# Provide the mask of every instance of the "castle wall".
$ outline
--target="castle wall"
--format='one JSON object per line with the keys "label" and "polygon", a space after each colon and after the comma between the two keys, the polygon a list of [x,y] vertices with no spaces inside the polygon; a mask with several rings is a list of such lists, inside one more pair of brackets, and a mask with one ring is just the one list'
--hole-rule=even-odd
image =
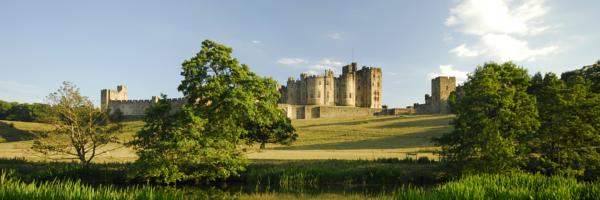
{"label": "castle wall", "polygon": [[[110,101],[108,107],[110,115],[117,110],[120,110],[124,116],[144,116],[146,109],[150,108],[154,104],[158,102],[158,97],[153,97],[153,100],[114,100]],[[172,108],[171,112],[174,113],[180,110],[185,103],[185,98],[176,98],[174,99],[168,99],[172,104]]]}
{"label": "castle wall", "polygon": [[366,116],[374,116],[382,113],[382,109],[378,108],[369,108],[353,107],[331,106],[304,105],[303,105],[278,104],[279,109],[283,110],[288,118],[293,119],[303,119],[326,118],[355,117]]}
{"label": "castle wall", "polygon": [[353,107],[331,106],[320,106],[319,109],[319,117],[322,118],[332,118],[353,117],[368,116],[372,116],[376,115],[382,111],[382,109],[378,108],[373,108]]}

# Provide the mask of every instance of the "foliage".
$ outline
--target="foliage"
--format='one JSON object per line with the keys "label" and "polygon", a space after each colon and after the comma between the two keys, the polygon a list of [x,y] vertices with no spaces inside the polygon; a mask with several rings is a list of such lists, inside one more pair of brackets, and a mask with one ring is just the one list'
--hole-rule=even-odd
{"label": "foliage", "polygon": [[63,82],[63,84],[57,91],[50,94],[47,98],[53,110],[54,115],[50,118],[51,122],[57,127],[43,138],[36,140],[31,148],[35,151],[41,153],[49,158],[63,159],[75,157],[83,165],[87,165],[97,156],[108,152],[113,149],[103,149],[107,144],[116,142],[116,138],[113,134],[121,128],[119,124],[110,123],[107,115],[99,109],[94,107],[90,100],[86,97],[80,95],[79,89],[74,85],[68,82]]}
{"label": "foliage", "polygon": [[549,73],[544,76],[538,73],[534,77],[530,92],[536,96],[538,102],[537,106],[540,113],[541,126],[532,142],[532,149],[541,156],[535,158],[531,165],[537,171],[548,174],[557,174],[573,176],[583,176],[586,170],[596,170],[600,164],[600,153],[598,149],[600,145],[600,95],[592,92],[592,80],[587,80],[580,74],[563,75],[567,80],[558,79],[556,75]]}
{"label": "foliage", "polygon": [[198,116],[208,120],[206,131],[237,144],[240,138],[245,139],[249,143],[259,142],[263,147],[265,143],[288,143],[296,139],[295,131],[291,124],[282,111],[276,108],[280,95],[277,89],[277,83],[271,78],[261,77],[252,72],[248,66],[244,64],[240,65],[237,59],[231,57],[232,49],[209,40],[205,40],[202,44],[202,50],[194,57],[184,62],[182,76],[185,76],[178,89],[188,98],[189,104]]}
{"label": "foliage", "polygon": [[146,125],[138,134],[132,143],[140,156],[139,165],[146,179],[154,179],[160,182],[171,183],[184,180],[211,181],[237,175],[246,168],[246,160],[238,147],[242,140],[247,143],[260,142],[263,147],[266,142],[277,142],[282,143],[294,140],[296,135],[290,122],[277,107],[279,96],[275,80],[268,78],[263,78],[250,71],[247,65],[240,65],[237,60],[231,57],[232,49],[206,39],[202,44],[202,49],[196,56],[183,62],[181,74],[184,78],[178,88],[189,101],[177,114],[172,114],[171,106],[165,99],[148,110],[145,119]]}
{"label": "foliage", "polygon": [[46,122],[48,117],[51,113],[50,105],[47,104],[37,103],[30,104],[26,103],[21,104],[16,102],[8,102],[0,100],[0,119],[9,120],[31,122]]}
{"label": "foliage", "polygon": [[185,105],[180,112],[172,114],[170,102],[163,96],[159,103],[148,109],[144,120],[146,124],[131,143],[137,151],[138,157],[136,174],[147,180],[151,179],[163,183],[174,183],[178,181],[210,181],[227,178],[232,175],[237,175],[238,171],[243,170],[243,164],[245,160],[238,158],[242,155],[236,151],[234,144],[228,141],[212,137],[205,132],[206,120],[194,115],[192,110]]}
{"label": "foliage", "polygon": [[452,132],[445,134],[435,141],[442,146],[442,154],[447,157],[448,164],[461,172],[468,173],[480,172],[487,173],[499,173],[517,170],[527,162],[528,152],[526,141],[536,130],[539,126],[535,98],[526,92],[530,82],[530,78],[526,71],[510,62],[499,64],[491,62],[478,67],[473,74],[469,76],[468,81],[458,88],[450,102],[452,109],[456,114],[456,119],[453,123],[455,128]]}

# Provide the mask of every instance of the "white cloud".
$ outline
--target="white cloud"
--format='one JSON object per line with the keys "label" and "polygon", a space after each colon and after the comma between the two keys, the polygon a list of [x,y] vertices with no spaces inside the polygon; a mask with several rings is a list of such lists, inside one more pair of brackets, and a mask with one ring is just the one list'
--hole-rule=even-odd
{"label": "white cloud", "polygon": [[309,68],[316,70],[324,70],[328,69],[336,71],[335,69],[338,67],[340,67],[344,64],[342,62],[326,58],[322,59],[309,66]]}
{"label": "white cloud", "polygon": [[434,78],[440,76],[451,76],[456,77],[458,83],[461,83],[467,80],[467,76],[468,72],[458,70],[454,69],[452,65],[440,65],[439,68],[439,72],[430,73],[429,76],[430,78]]}
{"label": "white cloud", "polygon": [[534,60],[538,57],[548,55],[557,52],[559,47],[554,45],[550,45],[534,48],[529,46],[526,38],[541,34],[551,27],[543,24],[542,17],[546,15],[551,8],[545,5],[545,0],[463,0],[456,6],[450,10],[450,15],[446,19],[445,25],[451,27],[456,27],[462,33],[479,37],[478,43],[469,45],[464,43],[449,51],[459,57],[465,57],[486,56],[495,59],[499,59],[503,61],[530,61]]}
{"label": "white cloud", "polygon": [[530,48],[527,41],[520,40],[515,38],[508,35],[498,34],[485,34],[481,39],[481,46],[488,51],[487,54],[492,57],[499,60],[504,61],[508,61],[512,60],[517,61],[532,61],[536,59],[536,57],[548,55],[554,53],[558,50],[558,46],[550,46],[538,48]]}
{"label": "white cloud", "polygon": [[335,40],[339,40],[343,38],[342,37],[340,33],[332,33],[328,35],[328,37]]}
{"label": "white cloud", "polygon": [[317,71],[313,70],[308,70],[304,72],[305,74],[312,75],[318,75],[319,73]]}
{"label": "white cloud", "polygon": [[472,57],[480,55],[478,54],[480,53],[467,47],[464,43],[459,46],[451,50],[450,53],[453,53],[459,57]]}
{"label": "white cloud", "polygon": [[305,72],[313,75],[318,74],[317,71],[332,70],[335,72],[337,68],[340,68],[343,64],[342,62],[334,59],[326,58],[321,59],[316,61],[312,61],[299,58],[282,58],[278,60],[277,59],[276,63],[286,65],[291,65],[297,67],[304,68],[308,71]]}
{"label": "white cloud", "polygon": [[252,40],[251,43],[256,44],[260,44],[263,42],[259,40]]}
{"label": "white cloud", "polygon": [[282,58],[278,60],[277,59],[276,63],[286,65],[297,65],[306,63],[306,60],[299,58]]}
{"label": "white cloud", "polygon": [[482,35],[490,33],[505,34],[533,35],[541,33],[549,27],[541,25],[541,21],[537,20],[548,12],[549,8],[544,5],[544,0],[524,0],[520,1],[506,0],[464,0],[455,7],[450,10],[451,15],[446,20],[445,25],[457,27],[466,34]]}

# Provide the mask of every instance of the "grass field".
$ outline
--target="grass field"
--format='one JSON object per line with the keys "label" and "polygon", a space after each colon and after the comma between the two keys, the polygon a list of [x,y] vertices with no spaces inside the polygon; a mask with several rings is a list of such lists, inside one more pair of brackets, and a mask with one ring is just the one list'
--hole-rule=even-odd
{"label": "grass field", "polygon": [[[292,120],[293,125],[298,130],[299,138],[295,143],[289,146],[268,144],[266,149],[258,149],[258,146],[244,147],[250,159],[283,160],[314,159],[366,159],[389,158],[405,158],[407,153],[418,153],[414,157],[426,156],[432,158],[436,158],[431,152],[436,149],[431,142],[431,138],[451,130],[449,122],[453,119],[453,115],[411,115],[405,116],[361,117],[353,118]],[[38,133],[44,132],[52,129],[52,126],[46,124],[8,121],[0,121],[0,158],[24,158],[28,160],[44,160],[45,158],[37,156],[29,149],[32,143],[32,139],[36,138]],[[129,148],[123,147],[97,158],[95,162],[126,162],[136,160],[135,153]],[[129,141],[135,133],[143,126],[143,121],[127,122],[118,139],[123,143]],[[121,144],[114,144],[107,148],[121,147]]]}

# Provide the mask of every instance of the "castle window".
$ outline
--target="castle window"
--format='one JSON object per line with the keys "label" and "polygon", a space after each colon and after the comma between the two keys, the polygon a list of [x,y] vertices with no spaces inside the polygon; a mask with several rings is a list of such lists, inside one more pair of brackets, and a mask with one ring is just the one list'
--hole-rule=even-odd
{"label": "castle window", "polygon": [[352,98],[352,93],[349,93],[349,98]]}
{"label": "castle window", "polygon": [[322,83],[323,82],[319,81],[319,85],[322,85]]}

